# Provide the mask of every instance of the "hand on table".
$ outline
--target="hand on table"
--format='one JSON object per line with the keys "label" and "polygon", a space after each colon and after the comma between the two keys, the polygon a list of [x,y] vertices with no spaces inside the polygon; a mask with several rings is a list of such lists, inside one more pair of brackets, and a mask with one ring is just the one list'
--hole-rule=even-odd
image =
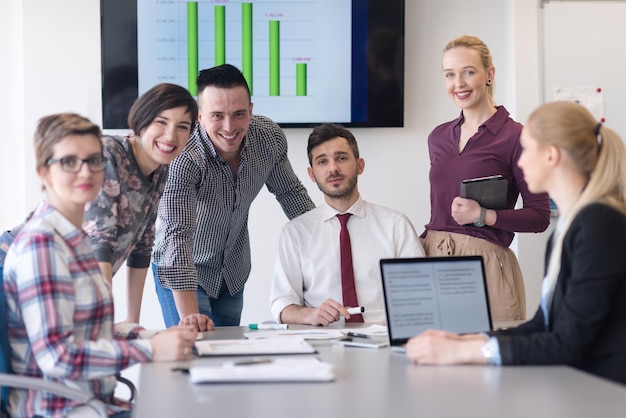
{"label": "hand on table", "polygon": [[156,334],[150,340],[153,351],[153,361],[178,361],[191,359],[192,354],[192,349],[195,343],[198,331],[193,326],[174,326]]}
{"label": "hand on table", "polygon": [[436,330],[428,330],[409,340],[406,345],[406,354],[409,359],[416,364],[431,365],[444,365],[468,363],[486,363],[486,360],[482,357],[481,350],[482,345],[486,340],[484,336],[480,334],[461,335],[444,331]]}
{"label": "hand on table", "polygon": [[197,313],[192,313],[194,314],[189,314],[181,318],[179,322],[179,326],[192,326],[198,331],[202,332],[212,330],[215,326],[213,321],[207,316],[203,314]]}
{"label": "hand on table", "polygon": [[311,325],[327,325],[339,321],[342,315],[347,319],[351,318],[349,312],[342,304],[330,298],[322,303],[318,308],[305,308],[306,312],[304,318],[304,322]]}

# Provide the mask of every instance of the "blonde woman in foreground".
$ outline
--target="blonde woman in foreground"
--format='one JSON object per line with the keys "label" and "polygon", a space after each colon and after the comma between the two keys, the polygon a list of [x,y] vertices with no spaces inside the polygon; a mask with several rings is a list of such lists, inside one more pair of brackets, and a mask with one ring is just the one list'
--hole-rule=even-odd
{"label": "blonde woman in foreground", "polygon": [[541,106],[532,113],[521,135],[522,154],[518,162],[530,191],[534,193],[548,192],[558,206],[561,215],[546,252],[546,274],[543,281],[541,303],[534,317],[517,328],[462,336],[442,331],[429,330],[411,339],[407,345],[407,357],[416,364],[449,364],[488,363],[496,365],[544,365],[565,364],[619,382],[626,384],[626,264],[623,260],[626,249],[626,191],[626,154],[622,140],[614,131],[598,123],[583,106],[569,102],[553,102]]}

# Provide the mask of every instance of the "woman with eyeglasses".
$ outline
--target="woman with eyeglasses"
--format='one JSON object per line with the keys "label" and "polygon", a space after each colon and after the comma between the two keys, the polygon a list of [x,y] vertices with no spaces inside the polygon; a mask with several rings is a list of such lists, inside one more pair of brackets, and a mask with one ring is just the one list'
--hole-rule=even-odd
{"label": "woman with eyeglasses", "polygon": [[127,313],[126,322],[138,324],[145,280],[155,237],[155,224],[158,205],[167,179],[169,163],[175,159],[186,145],[198,115],[197,103],[188,91],[179,85],[164,83],[154,86],[137,99],[131,108],[128,117],[128,124],[133,133],[125,136],[103,136],[105,162],[103,187],[95,200],[87,204],[83,228],[90,236],[93,249],[106,279],[112,284],[112,279],[125,261],[127,266]]}
{"label": "woman with eyeglasses", "polygon": [[[45,199],[15,238],[7,254],[4,267],[4,290],[7,306],[7,330],[12,352],[11,363],[15,373],[48,379],[88,390],[105,402],[113,416],[129,416],[129,405],[113,398],[117,372],[138,362],[184,360],[190,358],[197,331],[188,327],[174,327],[147,340],[138,338],[141,327],[134,327],[125,335],[113,325],[114,312],[112,294],[92,250],[89,238],[82,230],[85,204],[96,197],[104,178],[105,163],[100,128],[82,116],[66,113],[44,117],[39,121],[34,138],[37,173],[43,185]],[[88,416],[86,407],[43,391],[14,389],[10,392],[8,404],[10,416],[29,416],[64,417],[74,412],[78,416]]]}

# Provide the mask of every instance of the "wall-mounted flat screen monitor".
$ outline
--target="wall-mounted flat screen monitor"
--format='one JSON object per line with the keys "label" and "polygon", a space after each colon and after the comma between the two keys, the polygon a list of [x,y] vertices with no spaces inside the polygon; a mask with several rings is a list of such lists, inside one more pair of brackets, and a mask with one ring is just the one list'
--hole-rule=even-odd
{"label": "wall-mounted flat screen monitor", "polygon": [[195,78],[200,70],[224,63],[232,64],[242,71],[251,90],[255,113],[268,116],[284,127],[309,127],[327,121],[355,127],[403,127],[404,94],[404,0],[101,0],[101,26],[103,109],[103,128],[108,129],[126,129],[128,110],[136,98],[155,84],[166,82],[182,85],[196,95]]}

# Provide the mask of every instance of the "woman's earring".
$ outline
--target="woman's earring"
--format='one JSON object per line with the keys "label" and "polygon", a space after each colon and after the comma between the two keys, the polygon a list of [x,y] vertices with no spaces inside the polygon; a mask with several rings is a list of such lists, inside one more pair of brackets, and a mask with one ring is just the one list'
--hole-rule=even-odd
{"label": "woman's earring", "polygon": [[490,86],[492,81],[493,80],[489,79],[487,80],[487,84],[485,85]]}

